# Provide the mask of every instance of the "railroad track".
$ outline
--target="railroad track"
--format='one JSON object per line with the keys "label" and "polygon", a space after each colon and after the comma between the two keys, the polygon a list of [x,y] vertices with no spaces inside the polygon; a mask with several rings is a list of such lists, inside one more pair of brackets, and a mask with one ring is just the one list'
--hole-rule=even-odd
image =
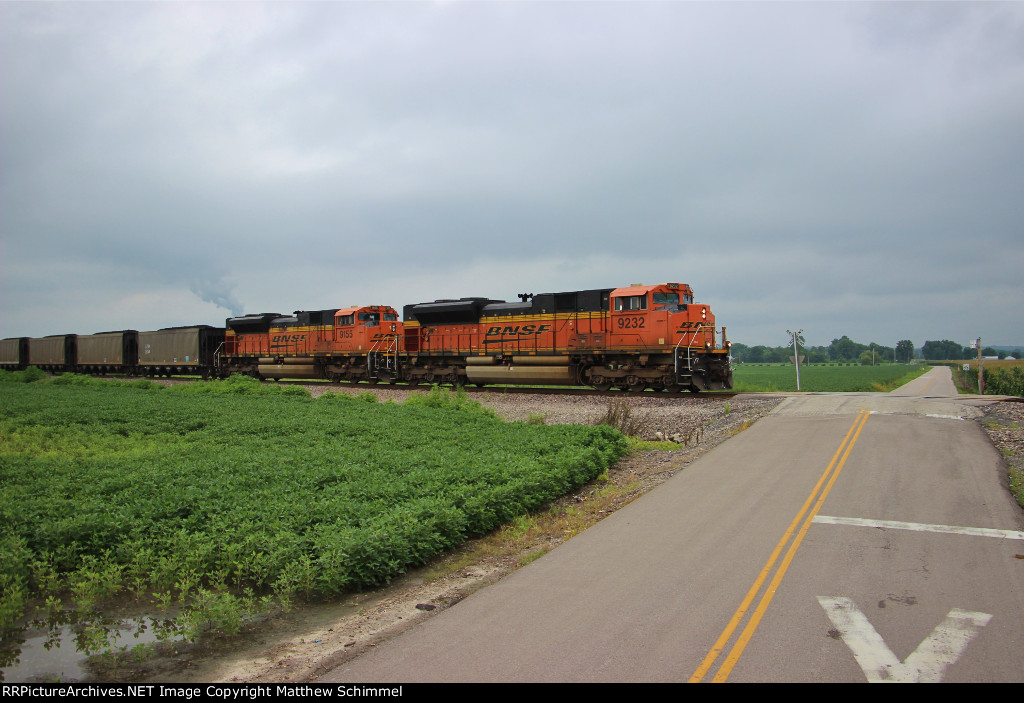
{"label": "railroad track", "polygon": [[[607,397],[629,399],[643,398],[672,399],[698,398],[714,400],[729,400],[739,393],[730,391],[698,392],[685,391],[675,392],[646,390],[640,392],[617,390],[603,391],[591,388],[577,387],[573,388],[536,386],[483,386],[466,385],[461,388],[468,393],[490,393],[536,395],[557,395],[587,397]],[[335,383],[327,381],[289,380],[281,381],[266,378],[265,383],[283,382],[309,388],[344,388],[370,390],[375,388],[401,390],[428,390],[433,386],[425,384],[411,385],[403,383],[390,384],[386,383],[349,382]],[[174,377],[157,379],[162,381],[189,382],[203,380],[198,377],[178,376]],[[137,377],[109,377],[124,380],[137,380]],[[454,390],[454,386],[438,384],[442,387]]]}
{"label": "railroad track", "polygon": [[[650,398],[699,398],[725,400],[735,397],[738,393],[730,391],[698,392],[685,391],[675,392],[646,390],[640,392],[617,390],[602,391],[597,389],[577,387],[573,388],[538,386],[489,386],[479,387],[472,385],[466,385],[461,388],[468,393],[491,393],[537,395],[559,395],[588,397]],[[393,384],[357,382],[359,383],[341,383],[341,387],[369,389],[376,388],[385,388],[411,390],[428,390],[432,387],[426,384],[412,385],[399,383]],[[315,387],[329,387],[337,385],[326,382],[300,382],[301,385]],[[440,385],[453,390],[456,387]]]}

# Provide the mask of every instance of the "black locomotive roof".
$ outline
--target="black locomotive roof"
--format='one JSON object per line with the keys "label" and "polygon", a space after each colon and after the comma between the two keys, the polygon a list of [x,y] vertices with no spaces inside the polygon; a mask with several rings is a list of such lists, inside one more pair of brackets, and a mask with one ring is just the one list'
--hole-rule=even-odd
{"label": "black locomotive roof", "polygon": [[252,332],[268,331],[272,320],[282,317],[281,313],[261,313],[259,314],[250,314],[238,317],[230,318],[226,319],[226,327],[237,332],[254,333]]}
{"label": "black locomotive roof", "polygon": [[534,306],[532,302],[520,302],[516,303],[497,303],[484,306],[483,314],[487,316],[516,315],[519,314],[532,314]]}
{"label": "black locomotive roof", "polygon": [[441,300],[425,303],[406,305],[403,309],[403,320],[408,321],[417,321],[422,324],[471,324],[478,321],[485,306],[492,304],[500,304],[506,301],[493,300],[486,298],[463,298],[458,300]]}
{"label": "black locomotive roof", "polygon": [[588,290],[527,295],[528,301],[512,303],[484,298],[464,298],[457,300],[437,300],[433,302],[408,305],[403,308],[403,320],[416,321],[423,325],[442,324],[471,324],[479,321],[481,316],[506,316],[539,314],[609,312],[609,300],[612,289],[592,289]]}
{"label": "black locomotive roof", "polygon": [[333,308],[313,311],[293,311],[300,326],[333,326],[335,315],[339,308]]}

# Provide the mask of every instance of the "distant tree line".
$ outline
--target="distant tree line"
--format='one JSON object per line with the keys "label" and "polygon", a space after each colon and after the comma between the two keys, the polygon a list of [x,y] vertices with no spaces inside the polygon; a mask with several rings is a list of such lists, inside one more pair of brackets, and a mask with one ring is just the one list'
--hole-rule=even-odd
{"label": "distant tree line", "polygon": [[[894,347],[890,347],[876,343],[864,344],[855,342],[845,335],[838,339],[833,339],[829,346],[805,346],[801,344],[797,347],[803,363],[852,363],[871,364],[898,361],[902,363],[908,362],[913,358],[914,346],[910,340],[903,340]],[[735,361],[747,363],[776,363],[791,362],[794,353],[792,346],[769,347],[762,345],[750,346],[733,342],[732,355]]]}
{"label": "distant tree line", "polygon": [[[894,348],[872,342],[868,344],[857,343],[844,334],[827,346],[805,346],[799,343],[797,347],[802,358],[801,363],[858,363],[867,365],[887,362],[908,363],[915,357],[915,348],[912,340],[900,340]],[[761,345],[750,346],[733,342],[732,355],[734,361],[745,363],[791,363],[794,351],[791,345],[772,347]],[[921,356],[927,360],[971,359],[977,357],[977,350],[949,340],[936,341],[926,341],[921,350]],[[983,356],[1004,358],[1008,356],[1006,352],[987,347],[982,350]],[[1022,356],[1018,350],[1008,355],[1018,359]]]}
{"label": "distant tree line", "polygon": [[[963,346],[950,340],[926,341],[922,348],[922,355],[927,360],[945,360],[972,359],[977,357],[978,353],[976,348]],[[1015,350],[1009,354],[1003,350],[997,350],[992,347],[984,347],[980,353],[985,357],[997,357],[1003,360],[1009,356],[1016,359],[1021,359],[1021,353]]]}

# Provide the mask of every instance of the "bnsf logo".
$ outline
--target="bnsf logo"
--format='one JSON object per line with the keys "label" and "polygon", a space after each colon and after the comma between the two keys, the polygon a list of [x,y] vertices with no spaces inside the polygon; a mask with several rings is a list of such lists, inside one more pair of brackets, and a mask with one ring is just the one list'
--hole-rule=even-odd
{"label": "bnsf logo", "polygon": [[538,335],[551,329],[551,325],[530,325],[504,326],[494,326],[489,328],[486,333],[487,337],[498,336],[506,336],[513,335],[517,336],[528,335]]}
{"label": "bnsf logo", "polygon": [[277,335],[273,335],[271,338],[271,343],[297,343],[305,340],[306,336],[305,334],[281,334]]}

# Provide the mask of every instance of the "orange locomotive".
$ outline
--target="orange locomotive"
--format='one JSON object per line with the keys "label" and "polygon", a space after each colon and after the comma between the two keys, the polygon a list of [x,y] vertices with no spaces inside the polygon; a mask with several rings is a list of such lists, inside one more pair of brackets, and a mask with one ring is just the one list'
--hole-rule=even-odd
{"label": "orange locomotive", "polygon": [[313,378],[354,381],[398,380],[394,368],[397,346],[402,334],[402,326],[394,309],[388,306],[365,306],[315,311],[297,311],[291,316],[269,313],[230,318],[226,321],[225,343],[218,359],[221,376],[239,373],[265,378]]}
{"label": "orange locomotive", "polygon": [[668,284],[519,296],[519,303],[475,297],[405,305],[403,323],[389,306],[365,306],[336,310],[298,311],[291,316],[268,313],[227,319],[225,344],[218,360],[221,374],[241,373],[268,378],[315,378],[346,381],[470,384],[589,385],[599,389],[719,390],[733,387],[724,327],[721,346],[716,342],[715,319],[707,305],[694,303],[692,289],[686,284]]}
{"label": "orange locomotive", "polygon": [[404,341],[399,359],[402,379],[415,383],[419,381],[479,384],[589,385],[602,390],[614,387],[632,390],[724,390],[732,387],[728,342],[723,331],[721,347],[716,343],[715,319],[708,306],[694,303],[692,290],[686,284],[667,284],[520,296],[519,304],[473,297],[410,305],[404,308]]}
{"label": "orange locomotive", "polygon": [[473,384],[588,385],[599,389],[716,391],[733,387],[725,329],[718,344],[714,317],[707,305],[696,303],[687,284],[668,283],[659,285],[521,295],[518,303],[482,298],[465,298],[406,305],[400,322],[395,308],[383,305],[296,312],[289,316],[267,313],[228,318],[225,331],[203,325],[146,332],[126,331],[83,336],[65,335],[36,339],[16,338],[0,340],[0,366],[20,369],[29,364],[57,370],[159,374],[192,373],[224,377],[236,372],[260,378],[296,378],[378,382]]}

